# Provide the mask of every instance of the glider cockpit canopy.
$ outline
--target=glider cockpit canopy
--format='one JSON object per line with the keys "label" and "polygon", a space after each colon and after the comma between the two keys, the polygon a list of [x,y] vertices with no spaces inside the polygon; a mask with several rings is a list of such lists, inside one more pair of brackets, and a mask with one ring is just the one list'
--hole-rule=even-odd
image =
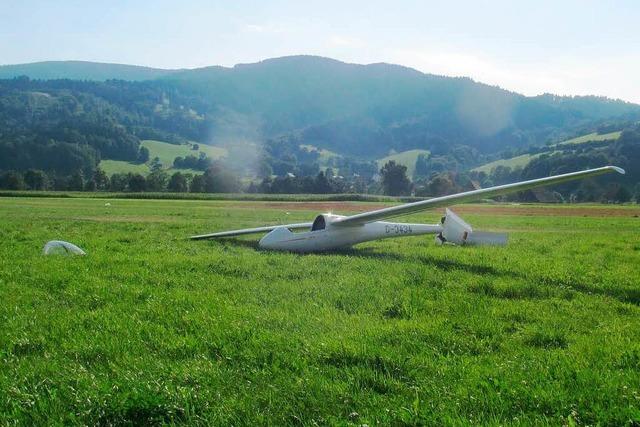
{"label": "glider cockpit canopy", "polygon": [[315,231],[322,230],[326,228],[326,223],[324,215],[318,215],[313,222],[311,229],[311,231]]}
{"label": "glider cockpit canopy", "polygon": [[321,214],[317,216],[312,224],[310,231],[317,231],[326,229],[328,225],[340,221],[346,217],[342,215],[337,215],[330,213],[324,213],[326,214]]}

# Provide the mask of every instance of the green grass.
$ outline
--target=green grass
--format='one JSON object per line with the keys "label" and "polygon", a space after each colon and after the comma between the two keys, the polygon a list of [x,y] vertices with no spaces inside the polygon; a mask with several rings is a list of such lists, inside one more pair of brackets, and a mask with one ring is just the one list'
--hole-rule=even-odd
{"label": "green grass", "polygon": [[157,157],[159,158],[161,163],[166,167],[171,167],[175,158],[178,157],[184,157],[191,155],[198,156],[200,152],[205,153],[209,158],[216,159],[222,157],[227,153],[224,148],[202,144],[199,144],[199,150],[193,150],[191,145],[177,145],[159,141],[149,140],[144,140],[140,144],[150,150],[150,159]]}
{"label": "green grass", "polygon": [[[497,166],[506,166],[513,169],[517,167],[525,167],[530,162],[543,154],[553,154],[555,151],[552,145],[549,152],[534,154],[535,155],[526,154],[507,159],[500,159],[472,169],[474,171],[489,173]],[[562,146],[581,144],[589,142],[604,141],[616,141],[620,136],[622,132],[618,131],[605,134],[592,133],[564,141],[557,144],[558,148],[567,148]]]}
{"label": "green grass", "polygon": [[[308,221],[315,213],[272,202],[137,200],[100,199],[0,198],[0,367],[0,425],[89,425],[187,423],[201,425],[415,425],[479,424],[622,425],[640,421],[640,250],[637,208],[615,207],[622,216],[557,216],[464,215],[476,228],[510,231],[510,245],[504,248],[436,247],[429,236],[371,242],[342,253],[303,255],[259,251],[253,238],[191,242],[184,237],[196,233],[284,221]],[[41,247],[50,239],[67,239],[88,251],[86,258],[42,257]],[[436,221],[441,211],[407,217],[406,221]]]}
{"label": "green grass", "polygon": [[[199,144],[199,150],[193,150],[191,145],[187,144],[177,145],[159,141],[151,140],[145,140],[140,143],[150,151],[150,161],[157,157],[163,166],[171,172],[178,170],[172,168],[173,162],[176,157],[185,157],[189,155],[199,156],[199,153],[204,152],[210,159],[217,159],[225,156],[227,152],[224,148]],[[148,164],[137,164],[124,161],[110,160],[102,160],[99,166],[109,175],[116,173],[139,173],[145,175],[151,172]],[[181,172],[192,173],[202,173],[201,171],[187,170],[180,170]]]}
{"label": "green grass", "polygon": [[312,145],[303,144],[299,146],[308,151],[317,150],[319,153],[318,163],[322,168],[326,168],[329,164],[331,160],[336,157],[341,157],[337,153],[324,149],[316,147]]}
{"label": "green grass", "polygon": [[124,161],[112,160],[105,159],[100,161],[99,167],[109,176],[110,176],[116,173],[138,173],[144,175],[150,174],[150,167],[146,164],[140,164],[132,163]]}
{"label": "green grass", "polygon": [[564,141],[559,143],[558,145],[579,144],[588,142],[603,141],[609,140],[614,141],[618,139],[621,135],[621,131],[614,132],[603,134],[593,133],[585,135],[575,138]]}
{"label": "green grass", "polygon": [[[502,159],[491,162],[471,170],[475,171],[489,173],[495,168],[499,166],[504,166],[509,167],[512,169],[525,166],[534,159],[538,157],[543,154],[538,154],[533,155],[529,154],[525,154],[508,159]],[[548,154],[550,153],[543,153]]]}
{"label": "green grass", "polygon": [[416,149],[406,151],[390,155],[383,158],[377,160],[378,167],[380,168],[384,166],[388,161],[392,160],[399,164],[403,165],[407,167],[407,175],[410,179],[413,177],[415,169],[415,164],[418,157],[421,154],[428,156],[430,152],[428,150]]}
{"label": "green grass", "polygon": [[398,197],[372,194],[343,193],[329,194],[286,194],[264,193],[182,193],[160,192],[101,192],[57,191],[7,190],[0,190],[0,197],[67,198],[96,198],[105,199],[109,198],[136,199],[170,199],[193,200],[233,200],[256,201],[285,201],[289,202],[308,201],[347,201],[370,202],[410,202],[422,200],[426,198],[411,196],[402,196]]}

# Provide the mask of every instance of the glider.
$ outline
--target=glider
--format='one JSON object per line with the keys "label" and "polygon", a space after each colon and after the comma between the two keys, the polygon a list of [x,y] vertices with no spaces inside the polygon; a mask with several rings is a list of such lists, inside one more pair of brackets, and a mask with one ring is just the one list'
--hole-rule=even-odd
{"label": "glider", "polygon": [[[343,248],[367,241],[386,238],[412,236],[426,234],[436,234],[436,243],[471,244],[506,244],[506,236],[502,234],[478,232],[447,208],[440,224],[419,224],[387,222],[382,220],[406,215],[429,209],[445,207],[460,203],[483,199],[605,174],[613,172],[625,173],[624,169],[614,166],[606,166],[598,168],[470,191],[371,211],[348,216],[344,216],[328,213],[318,215],[312,223],[288,224],[219,232],[190,237],[194,240],[237,236],[246,234],[267,233],[259,242],[259,246],[265,249],[296,252],[319,252]],[[303,232],[293,232],[302,229],[308,230]]]}

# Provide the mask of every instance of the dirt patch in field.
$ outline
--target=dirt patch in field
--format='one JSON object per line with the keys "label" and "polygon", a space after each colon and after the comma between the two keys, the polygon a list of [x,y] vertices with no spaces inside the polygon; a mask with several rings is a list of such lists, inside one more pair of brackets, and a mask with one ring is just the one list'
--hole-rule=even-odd
{"label": "dirt patch in field", "polygon": [[250,201],[246,202],[240,201],[224,203],[225,207],[257,209],[274,209],[290,211],[308,210],[315,211],[319,213],[324,212],[363,212],[393,206],[390,204],[359,202],[268,202]]}
{"label": "dirt patch in field", "polygon": [[[453,207],[456,213],[463,214],[498,215],[539,216],[568,216],[591,217],[640,217],[640,208],[625,208],[602,206],[558,206],[512,205],[459,205]],[[318,212],[351,213],[364,212],[394,206],[390,204],[358,202],[252,202],[234,202],[226,203],[225,206],[255,209],[275,209],[289,211],[310,210]]]}
{"label": "dirt patch in field", "polygon": [[640,217],[640,208],[619,208],[603,206],[574,206],[562,207],[544,206],[522,205],[516,206],[512,205],[508,206],[502,205],[477,205],[469,206],[461,205],[454,208],[457,213],[483,214],[492,215],[507,215],[530,216],[570,216],[593,217]]}
{"label": "dirt patch in field", "polygon": [[393,206],[389,204],[375,203],[338,202],[285,202],[281,203],[273,202],[265,202],[265,208],[274,208],[281,209],[284,204],[286,209],[297,210],[314,210],[320,212],[363,212]]}

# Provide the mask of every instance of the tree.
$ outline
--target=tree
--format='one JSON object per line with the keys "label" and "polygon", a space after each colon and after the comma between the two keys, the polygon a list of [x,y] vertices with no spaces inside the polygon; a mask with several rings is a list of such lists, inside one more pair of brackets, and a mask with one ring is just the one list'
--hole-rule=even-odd
{"label": "tree", "polygon": [[149,152],[148,148],[144,147],[145,146],[140,146],[138,153],[137,159],[138,163],[145,163],[149,160],[150,156],[150,152]]}
{"label": "tree", "polygon": [[93,180],[95,183],[95,189],[99,191],[103,191],[109,188],[109,179],[105,172],[102,169],[98,168],[94,171]]}
{"label": "tree", "polygon": [[190,192],[195,193],[200,193],[205,192],[205,181],[203,175],[197,174],[193,177],[190,187]]}
{"label": "tree", "polygon": [[273,174],[273,170],[271,166],[267,160],[263,158],[257,161],[256,170],[256,175],[260,178],[265,178],[269,177]]}
{"label": "tree", "polygon": [[169,191],[174,192],[188,192],[188,185],[186,177],[180,172],[175,172],[170,179],[167,187]]}
{"label": "tree", "polygon": [[210,161],[205,153],[201,152],[198,157],[192,155],[188,155],[185,157],[177,156],[179,157],[174,158],[173,167],[177,169],[185,169],[206,170],[210,165]]}
{"label": "tree", "polygon": [[209,193],[226,193],[239,191],[240,187],[240,183],[238,177],[229,170],[220,162],[215,162],[203,175],[205,191]]}
{"label": "tree", "polygon": [[491,178],[493,182],[497,185],[501,185],[506,184],[515,180],[512,176],[512,171],[510,167],[501,165],[498,165],[491,170]]}
{"label": "tree", "polygon": [[449,174],[445,173],[436,176],[428,182],[427,187],[427,193],[431,196],[441,196],[451,194],[455,192],[456,186]]}
{"label": "tree", "polygon": [[25,186],[22,175],[18,172],[14,171],[8,171],[1,175],[0,176],[0,188],[11,190],[22,190]]}
{"label": "tree", "polygon": [[76,191],[82,191],[84,190],[85,184],[84,176],[81,170],[79,170],[72,174],[69,180],[68,185],[69,190]]}
{"label": "tree", "polygon": [[141,192],[145,191],[146,187],[146,180],[143,175],[130,173],[128,176],[128,187],[129,191],[136,192]]}
{"label": "tree", "polygon": [[270,177],[264,177],[259,187],[259,192],[267,194],[272,193],[272,189],[273,179]]}
{"label": "tree", "polygon": [[619,202],[620,203],[626,203],[630,201],[632,196],[630,191],[624,186],[622,185],[621,184],[615,193],[614,197],[615,201]]}
{"label": "tree", "polygon": [[246,190],[246,193],[253,194],[258,193],[259,189],[259,188],[252,180]]}
{"label": "tree", "polygon": [[166,173],[161,169],[156,169],[146,177],[146,191],[150,191],[159,192],[164,191],[167,184],[168,177]]}
{"label": "tree", "polygon": [[25,172],[24,177],[24,181],[28,189],[33,190],[46,190],[47,184],[47,177],[45,173],[41,170],[30,169]]}
{"label": "tree", "polygon": [[97,186],[95,181],[92,179],[86,182],[85,185],[84,189],[85,191],[89,191],[91,192],[96,191]]}
{"label": "tree", "polygon": [[315,177],[313,188],[313,193],[322,194],[327,194],[332,192],[332,188],[331,184],[322,171]]}
{"label": "tree", "polygon": [[382,178],[382,185],[385,194],[395,196],[408,194],[410,191],[411,184],[406,174],[407,170],[406,166],[398,164],[394,161],[390,159],[383,167],[380,171]]}
{"label": "tree", "polygon": [[161,170],[162,168],[162,164],[160,161],[159,157],[155,156],[157,157],[154,157],[152,161],[151,160],[150,168],[152,172],[156,172]]}
{"label": "tree", "polygon": [[68,189],[68,185],[69,177],[67,176],[56,175],[51,179],[52,183],[51,188],[57,191],[66,190]]}
{"label": "tree", "polygon": [[333,178],[335,174],[333,168],[329,167],[324,171],[325,178],[326,177],[329,179]]}
{"label": "tree", "polygon": [[427,158],[424,154],[420,154],[417,158],[416,160],[415,167],[415,176],[418,177],[423,177],[428,176],[429,172],[429,168]]}
{"label": "tree", "polygon": [[124,174],[117,173],[112,175],[109,181],[109,190],[118,192],[123,191],[127,188],[128,182],[128,176]]}

